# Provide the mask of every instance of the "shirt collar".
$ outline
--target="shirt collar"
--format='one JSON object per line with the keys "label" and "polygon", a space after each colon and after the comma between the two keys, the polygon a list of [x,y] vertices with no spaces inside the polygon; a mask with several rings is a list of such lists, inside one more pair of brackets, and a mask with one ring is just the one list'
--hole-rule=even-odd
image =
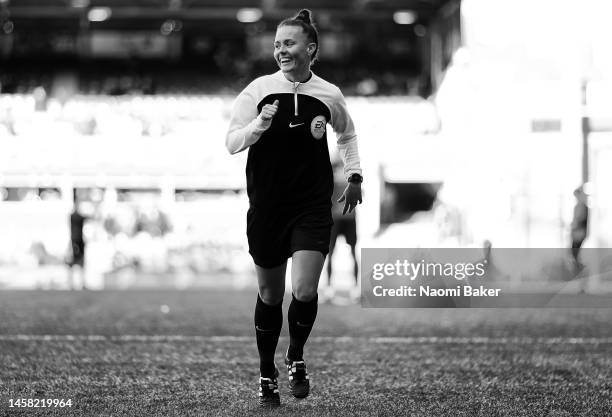
{"label": "shirt collar", "polygon": [[[279,77],[286,82],[293,84],[295,83],[291,81],[290,81],[286,78],[281,70],[278,70],[276,74]],[[300,82],[300,84],[304,84],[307,83],[313,79],[315,75],[311,70],[308,77],[305,81]]]}

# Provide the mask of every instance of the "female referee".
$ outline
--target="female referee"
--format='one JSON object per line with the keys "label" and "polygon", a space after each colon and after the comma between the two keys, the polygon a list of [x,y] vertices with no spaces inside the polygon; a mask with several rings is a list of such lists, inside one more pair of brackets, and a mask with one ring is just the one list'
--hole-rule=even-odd
{"label": "female referee", "polygon": [[326,127],[329,122],[337,136],[339,152],[343,161],[347,187],[338,202],[344,202],[344,212],[351,212],[361,200],[361,171],[356,137],[352,120],[347,111],[345,100],[339,88],[312,73],[310,69],[318,54],[318,33],[311,22],[310,11],[303,8],[295,17],[284,20],[277,27],[273,55],[280,71],[254,79],[236,98],[226,139],[226,145],[231,155],[249,148],[246,168],[247,190],[250,205],[247,215],[247,235],[250,253],[255,263],[259,289],[254,316],[256,340],[260,358],[259,403],[264,406],[280,405],[277,377],[279,373],[274,361],[275,352],[283,321],[282,312],[287,258],[292,257],[292,299],[288,311],[290,341],[285,357],[291,393],[298,398],[307,397],[310,389],[309,378],[303,356],[303,349],[316,318],[318,281],[329,247],[332,221],[331,210],[333,186],[333,175],[327,143]]}

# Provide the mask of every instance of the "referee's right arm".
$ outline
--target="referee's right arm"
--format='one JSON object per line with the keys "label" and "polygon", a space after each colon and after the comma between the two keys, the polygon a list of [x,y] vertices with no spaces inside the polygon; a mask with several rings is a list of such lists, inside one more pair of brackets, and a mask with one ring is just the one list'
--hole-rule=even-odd
{"label": "referee's right arm", "polygon": [[231,117],[230,124],[226,138],[226,146],[230,154],[235,154],[247,148],[259,140],[262,133],[270,127],[274,115],[278,107],[278,100],[271,105],[265,105],[259,115],[257,113],[257,106],[251,94],[245,90],[237,98],[234,104]]}

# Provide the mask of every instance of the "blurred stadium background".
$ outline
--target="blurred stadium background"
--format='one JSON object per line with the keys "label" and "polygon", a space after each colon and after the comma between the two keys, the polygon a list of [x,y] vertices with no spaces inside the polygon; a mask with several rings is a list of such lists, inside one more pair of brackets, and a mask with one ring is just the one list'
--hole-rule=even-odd
{"label": "blurred stadium background", "polygon": [[[66,288],[64,261],[69,248],[69,219],[74,194],[89,202],[86,228],[88,280],[90,288],[218,285],[221,273],[225,285],[252,285],[252,267],[245,249],[244,218],[246,200],[243,169],[246,154],[230,158],[223,145],[232,99],[253,77],[276,70],[270,51],[277,21],[304,6],[312,9],[322,34],[321,59],[314,71],[342,87],[358,130],[365,174],[365,201],[358,213],[360,247],[481,246],[486,239],[496,247],[568,247],[573,201],[572,190],[585,182],[591,208],[590,233],[585,246],[606,247],[611,244],[612,216],[612,156],[611,133],[612,75],[611,31],[605,18],[606,2],[593,0],[578,5],[569,1],[387,0],[296,1],[292,0],[143,0],[128,2],[117,0],[0,0],[0,286],[6,288]],[[341,271],[349,271],[348,249],[336,253]]]}
{"label": "blurred stadium background", "polygon": [[[364,171],[364,204],[358,207],[359,247],[467,247],[568,248],[576,187],[584,183],[590,206],[589,234],[584,247],[605,248],[612,245],[612,28],[607,0],[193,0],[0,0],[0,290],[0,301],[0,411],[10,398],[74,398],[74,415],[250,415],[255,411],[256,352],[252,326],[255,280],[244,233],[247,202],[244,179],[245,154],[229,157],[223,144],[232,100],[253,77],[276,70],[271,55],[276,22],[303,7],[311,8],[321,32],[321,60],[313,70],[342,88],[357,128]],[[484,310],[452,309],[376,309],[322,304],[312,340],[313,396],[304,402],[290,402],[277,415],[605,416],[611,411],[611,309]],[[71,292],[66,263],[70,242],[69,218],[75,195],[85,202],[86,284],[93,291]],[[339,244],[334,257],[339,288],[352,285],[349,247]],[[610,274],[598,275],[596,294],[576,294],[570,303],[585,306],[593,296],[609,303]],[[560,277],[530,276],[543,283]],[[27,413],[44,415],[48,410],[29,409]],[[283,384],[283,401],[289,397]]]}

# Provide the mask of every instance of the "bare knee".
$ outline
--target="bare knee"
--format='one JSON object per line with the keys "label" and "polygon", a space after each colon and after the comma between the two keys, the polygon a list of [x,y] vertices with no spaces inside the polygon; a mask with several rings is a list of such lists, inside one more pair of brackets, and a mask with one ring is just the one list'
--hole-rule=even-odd
{"label": "bare knee", "polygon": [[299,301],[304,302],[308,302],[314,299],[317,295],[317,287],[314,285],[306,283],[296,285],[293,289],[293,294],[295,298]]}
{"label": "bare knee", "polygon": [[280,290],[276,288],[266,287],[259,287],[259,295],[261,299],[265,304],[270,305],[276,305],[282,302],[283,300],[284,291]]}
{"label": "bare knee", "polygon": [[285,290],[285,281],[286,263],[274,268],[270,268],[266,269],[261,267],[256,266],[258,282],[259,296],[264,303],[270,305],[276,305],[282,302]]}

